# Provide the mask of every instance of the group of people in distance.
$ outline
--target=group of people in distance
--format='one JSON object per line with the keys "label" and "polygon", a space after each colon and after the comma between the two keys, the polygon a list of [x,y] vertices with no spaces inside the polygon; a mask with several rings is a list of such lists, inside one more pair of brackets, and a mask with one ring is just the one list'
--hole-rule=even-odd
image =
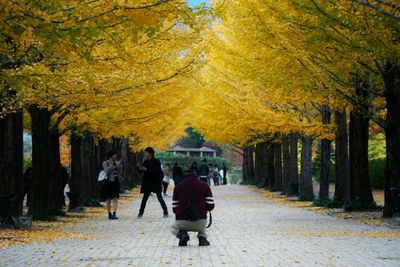
{"label": "group of people in distance", "polygon": [[[179,240],[179,246],[187,246],[189,239],[188,231],[198,232],[199,246],[210,246],[206,233],[208,213],[214,209],[214,199],[210,187],[210,179],[214,179],[214,184],[217,185],[215,178],[210,176],[210,168],[207,164],[207,160],[205,160],[198,170],[194,163],[187,170],[183,171],[176,162],[172,170],[172,175],[175,185],[172,198],[172,210],[175,215],[175,221],[171,227],[171,231]],[[153,148],[149,147],[144,150],[145,160],[141,163],[136,164],[138,171],[142,173],[143,179],[140,192],[143,196],[137,218],[143,218],[147,202],[152,193],[156,194],[158,200],[162,208],[164,218],[169,218],[168,208],[163,198],[166,194],[170,179],[170,164],[162,166],[161,162],[155,157],[155,152]],[[110,151],[107,158],[102,165],[107,177],[102,193],[102,197],[106,199],[108,216],[109,220],[115,220],[119,218],[116,215],[121,181],[122,183],[122,165],[115,152]],[[211,225],[211,216],[210,223],[208,227]]]}
{"label": "group of people in distance", "polygon": [[213,166],[210,162],[207,166],[207,159],[203,159],[203,160],[202,164],[198,167],[196,162],[192,163],[191,168],[191,170],[195,171],[198,176],[199,176],[201,180],[209,184],[210,186],[212,180],[214,185],[220,185],[220,181],[222,178],[222,184],[226,185],[227,183],[227,168],[225,164],[224,162],[220,171],[219,168],[217,164]]}

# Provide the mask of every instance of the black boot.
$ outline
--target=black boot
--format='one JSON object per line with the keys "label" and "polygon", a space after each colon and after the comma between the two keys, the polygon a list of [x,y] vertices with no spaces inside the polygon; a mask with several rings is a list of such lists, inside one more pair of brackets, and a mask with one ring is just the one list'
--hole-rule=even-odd
{"label": "black boot", "polygon": [[200,237],[198,238],[199,240],[199,246],[210,246],[210,242],[208,241],[206,237]]}
{"label": "black boot", "polygon": [[113,216],[112,214],[113,219],[118,219],[118,217],[116,217],[116,212],[113,212]]}
{"label": "black boot", "polygon": [[108,213],[108,217],[111,221],[113,218],[113,216],[111,212]]}
{"label": "black boot", "polygon": [[181,231],[183,230],[179,231],[179,246],[187,246],[187,242],[188,242],[190,238],[187,232],[188,231]]}

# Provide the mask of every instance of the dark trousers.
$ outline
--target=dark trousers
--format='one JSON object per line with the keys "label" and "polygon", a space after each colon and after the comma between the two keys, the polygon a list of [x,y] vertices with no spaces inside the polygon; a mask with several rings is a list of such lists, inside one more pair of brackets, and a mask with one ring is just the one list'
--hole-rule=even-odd
{"label": "dark trousers", "polygon": [[163,188],[163,193],[165,194],[167,191],[169,184],[170,183],[162,182]]}
{"label": "dark trousers", "polygon": [[[151,193],[152,192],[144,192],[142,200],[139,213],[143,214],[146,206],[147,201]],[[158,200],[163,210],[164,214],[168,214],[168,210],[165,202],[162,196],[162,193],[160,192],[159,192],[155,194],[157,194],[157,196]]]}

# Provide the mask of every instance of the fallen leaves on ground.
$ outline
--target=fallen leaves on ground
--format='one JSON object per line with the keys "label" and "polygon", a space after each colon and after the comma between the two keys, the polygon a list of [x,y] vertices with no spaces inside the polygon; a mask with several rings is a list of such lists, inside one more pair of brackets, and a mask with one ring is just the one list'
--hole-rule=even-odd
{"label": "fallen leaves on ground", "polygon": [[[295,198],[290,198],[284,195],[282,195],[260,188],[253,186],[247,186],[251,190],[257,192],[266,198],[274,202],[274,203],[303,209],[311,211],[318,213],[324,213],[332,216],[339,217],[345,219],[349,219],[369,225],[378,226],[388,225],[394,229],[400,229],[400,218],[383,219],[381,216],[381,212],[344,212],[343,209],[330,209],[322,207],[313,206],[313,202],[309,201],[300,201]],[[382,205],[384,198],[382,190],[374,190],[374,199],[378,205]]]}
{"label": "fallen leaves on ground", "polygon": [[326,231],[306,232],[298,231],[289,233],[285,233],[286,236],[303,237],[353,237],[374,238],[383,238],[396,239],[400,239],[400,232],[398,231],[365,231],[359,232],[361,231],[342,230],[334,229],[336,230]]}
{"label": "fallen leaves on ground", "polygon": [[[67,213],[66,216],[59,217],[54,221],[34,221],[31,229],[0,229],[0,249],[11,246],[23,244],[45,242],[49,242],[58,239],[88,239],[94,236],[93,234],[81,233],[73,231],[73,227],[76,223],[84,221],[97,220],[104,216],[105,212],[105,207],[85,207],[85,213]],[[121,198],[119,202],[120,205],[126,205],[131,202],[131,199],[138,194],[138,189],[134,189],[126,192]]]}

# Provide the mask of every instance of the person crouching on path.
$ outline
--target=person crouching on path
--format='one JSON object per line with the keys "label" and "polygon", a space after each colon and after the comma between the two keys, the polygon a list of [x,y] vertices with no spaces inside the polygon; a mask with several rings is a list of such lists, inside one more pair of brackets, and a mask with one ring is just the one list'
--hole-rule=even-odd
{"label": "person crouching on path", "polygon": [[118,201],[120,190],[120,184],[123,179],[121,174],[122,168],[121,161],[117,161],[117,155],[114,151],[110,151],[107,156],[107,160],[102,163],[103,169],[107,175],[107,179],[105,184],[105,188],[104,197],[106,199],[108,215],[109,219],[113,220],[117,219],[116,214],[118,206]]}
{"label": "person crouching on path", "polygon": [[168,218],[168,210],[166,205],[162,196],[162,188],[163,172],[161,166],[161,162],[155,158],[155,152],[153,148],[149,147],[144,150],[146,159],[142,164],[138,164],[138,169],[143,175],[143,181],[141,187],[141,192],[143,196],[138,216],[136,217],[140,218],[143,217],[147,201],[151,193],[156,193],[158,200],[160,203],[164,213],[164,218]]}
{"label": "person crouching on path", "polygon": [[198,232],[199,246],[209,246],[210,244],[207,238],[206,230],[207,220],[207,212],[214,209],[214,199],[210,188],[208,184],[200,180],[194,171],[187,171],[182,182],[177,185],[174,189],[173,196],[173,211],[177,217],[172,227],[171,231],[179,240],[179,246],[186,246],[189,239],[188,231]]}

